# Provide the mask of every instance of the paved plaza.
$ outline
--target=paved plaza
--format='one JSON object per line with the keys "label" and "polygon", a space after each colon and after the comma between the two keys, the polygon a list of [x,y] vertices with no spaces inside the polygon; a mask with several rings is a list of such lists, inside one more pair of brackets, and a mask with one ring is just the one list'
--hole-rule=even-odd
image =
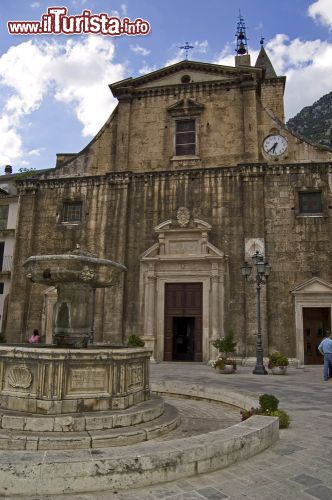
{"label": "paved plaza", "polygon": [[[44,496],[42,500],[100,500],[117,499],[121,500],[142,499],[150,500],[159,499],[183,500],[198,499],[217,500],[227,498],[234,500],[239,499],[263,499],[276,500],[297,499],[313,499],[330,500],[332,496],[332,434],[331,430],[332,418],[332,379],[325,383],[322,378],[322,366],[312,366],[299,369],[291,368],[286,376],[259,376],[251,374],[252,368],[240,366],[236,375],[220,375],[204,364],[187,363],[162,363],[151,366],[151,381],[178,380],[185,382],[205,384],[212,387],[222,385],[231,390],[247,391],[253,395],[264,393],[274,394],[280,401],[279,406],[287,411],[293,419],[290,428],[281,431],[280,440],[268,450],[220,471],[162,484],[127,491],[77,494],[54,496]],[[206,431],[214,429],[216,425],[228,425],[233,418],[237,419],[237,412],[220,406],[224,416],[218,422],[217,405],[199,402],[196,408],[191,400],[183,400],[178,404],[182,416],[187,416],[198,431],[201,426]]]}

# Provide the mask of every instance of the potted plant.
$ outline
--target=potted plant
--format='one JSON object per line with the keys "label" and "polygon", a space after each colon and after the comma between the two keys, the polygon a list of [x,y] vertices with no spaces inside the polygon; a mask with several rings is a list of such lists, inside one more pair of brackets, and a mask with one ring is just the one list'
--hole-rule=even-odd
{"label": "potted plant", "polygon": [[219,351],[219,355],[217,359],[213,364],[214,368],[219,370],[220,373],[233,373],[236,368],[236,360],[229,358],[229,354],[235,353],[237,343],[234,339],[234,333],[231,329],[225,337],[215,340],[212,345]]}
{"label": "potted plant", "polygon": [[260,406],[257,408],[252,407],[249,411],[245,409],[241,410],[241,420],[243,421],[254,415],[262,415],[278,417],[279,419],[279,428],[281,429],[288,428],[290,424],[290,417],[285,411],[278,408],[279,400],[275,396],[268,394],[264,394],[259,397],[259,402]]}
{"label": "potted plant", "polygon": [[289,363],[288,357],[277,351],[276,351],[271,354],[270,353],[269,359],[268,368],[271,369],[273,374],[279,374],[283,375],[286,374],[287,370],[287,365],[288,367]]}

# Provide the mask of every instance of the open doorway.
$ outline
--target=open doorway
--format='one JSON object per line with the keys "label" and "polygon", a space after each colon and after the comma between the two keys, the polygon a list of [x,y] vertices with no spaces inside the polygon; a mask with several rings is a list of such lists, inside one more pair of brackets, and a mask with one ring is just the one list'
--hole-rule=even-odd
{"label": "open doorway", "polygon": [[305,307],[303,310],[303,327],[304,349],[304,364],[323,364],[323,358],[317,348],[320,343],[325,336],[327,331],[331,329],[330,307]]}
{"label": "open doorway", "polygon": [[180,361],[193,361],[194,357],[195,345],[194,347],[195,317],[173,317],[173,360]]}
{"label": "open doorway", "polygon": [[165,361],[202,361],[202,283],[167,283],[165,286],[165,326],[164,349],[164,357]]}

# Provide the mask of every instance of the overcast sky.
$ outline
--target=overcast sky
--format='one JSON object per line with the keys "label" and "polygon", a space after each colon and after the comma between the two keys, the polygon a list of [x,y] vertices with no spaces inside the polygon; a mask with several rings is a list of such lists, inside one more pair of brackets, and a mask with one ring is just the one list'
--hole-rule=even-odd
{"label": "overcast sky", "polygon": [[[130,76],[135,77],[184,59],[184,52],[178,48],[187,41],[195,47],[188,56],[192,60],[234,65],[235,32],[240,8],[246,23],[249,48],[254,65],[259,49],[259,41],[262,34],[265,38],[265,47],[278,75],[287,75],[285,99],[287,119],[292,117],[305,106],[310,105],[324,94],[332,91],[332,0],[251,0],[237,4],[228,0],[147,0],[107,1],[71,0],[56,2],[25,0],[0,0],[0,174],[5,164],[12,164],[15,172],[20,168],[48,168],[54,166],[56,153],[77,152],[87,144],[104,123],[116,104],[107,85]],[[132,20],[139,18],[149,21],[151,29],[150,35],[133,37],[123,36],[116,37],[92,35],[37,35],[15,36],[7,33],[7,20],[40,20],[41,15],[56,4],[67,7],[69,15],[80,14],[84,8],[95,14],[103,12],[123,18],[128,17]]]}

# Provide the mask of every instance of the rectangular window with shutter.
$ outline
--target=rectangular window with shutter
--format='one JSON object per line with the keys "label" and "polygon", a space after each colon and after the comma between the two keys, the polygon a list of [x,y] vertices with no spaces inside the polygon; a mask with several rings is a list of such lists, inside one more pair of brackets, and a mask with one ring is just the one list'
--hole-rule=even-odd
{"label": "rectangular window with shutter", "polygon": [[195,120],[177,120],[176,123],[176,149],[176,156],[195,155],[196,153],[196,124]]}
{"label": "rectangular window with shutter", "polygon": [[307,215],[322,214],[323,210],[322,195],[322,191],[301,191],[298,193],[299,199],[299,213],[302,215]]}

